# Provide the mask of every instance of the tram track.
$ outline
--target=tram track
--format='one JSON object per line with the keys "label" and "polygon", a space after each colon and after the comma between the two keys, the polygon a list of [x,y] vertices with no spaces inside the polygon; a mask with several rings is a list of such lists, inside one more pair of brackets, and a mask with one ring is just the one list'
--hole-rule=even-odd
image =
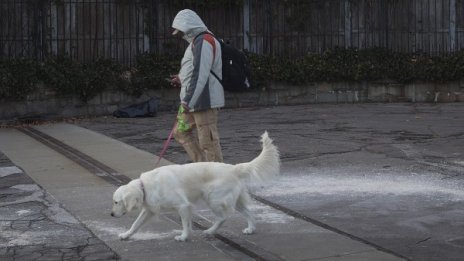
{"label": "tram track", "polygon": [[[93,174],[101,178],[110,184],[117,187],[128,183],[131,179],[108,166],[60,141],[32,127],[18,127],[17,130],[27,135],[61,154],[84,168]],[[238,251],[254,260],[262,260],[277,261],[284,260],[279,256],[260,247],[251,242],[240,238],[230,233],[217,233],[214,237],[237,251]],[[193,225],[198,229],[203,230],[210,226],[210,222],[203,218],[196,216],[192,221]],[[169,220],[180,225],[180,222],[177,217],[168,214],[164,216]],[[227,253],[232,251],[230,249],[222,247],[221,250]],[[234,253],[229,253],[233,256],[234,256]]]}
{"label": "tram track", "polygon": [[[76,163],[113,186],[120,186],[128,183],[132,179],[127,176],[118,172],[109,166],[91,157],[51,136],[32,127],[17,127],[16,129],[50,148]],[[224,243],[220,250],[234,256],[235,254],[230,252],[238,252],[254,260],[285,260],[278,255],[260,247],[254,243],[228,232],[222,232],[213,236],[218,240]],[[261,203],[295,218],[323,228],[368,245],[378,250],[406,260],[410,260],[409,259],[395,252],[369,241],[356,236],[304,215],[279,204],[268,200],[257,195],[251,194],[252,198]],[[192,221],[196,229],[205,230],[211,223],[203,217],[195,216]],[[180,225],[180,221],[173,215],[168,214],[165,218]]]}

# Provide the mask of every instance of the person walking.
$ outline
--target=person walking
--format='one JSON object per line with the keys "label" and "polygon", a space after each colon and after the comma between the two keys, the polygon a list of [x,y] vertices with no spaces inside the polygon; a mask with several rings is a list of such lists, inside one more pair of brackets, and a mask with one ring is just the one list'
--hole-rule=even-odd
{"label": "person walking", "polygon": [[[173,35],[181,37],[189,43],[181,62],[181,68],[178,74],[171,77],[171,84],[181,88],[180,93],[180,106],[177,117],[178,122],[174,132],[174,137],[178,143],[182,145],[193,162],[212,161],[219,162],[223,162],[223,159],[217,125],[218,117],[218,109],[224,107],[225,102],[224,95],[224,91],[220,82],[215,76],[222,78],[222,65],[221,48],[220,44],[211,33],[198,15],[192,10],[186,9],[180,11],[175,17],[172,24],[173,31]],[[193,132],[195,128],[197,132],[197,138]]]}

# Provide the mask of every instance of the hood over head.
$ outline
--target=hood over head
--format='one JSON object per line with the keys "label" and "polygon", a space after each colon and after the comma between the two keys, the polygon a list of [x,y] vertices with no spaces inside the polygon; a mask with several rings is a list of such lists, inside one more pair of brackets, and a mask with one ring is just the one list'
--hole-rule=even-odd
{"label": "hood over head", "polygon": [[199,16],[193,11],[189,9],[185,9],[178,12],[173,21],[172,26],[175,30],[173,34],[177,33],[179,31],[183,32],[184,34],[183,38],[189,42],[192,42],[195,36],[202,32],[207,31],[208,29]]}

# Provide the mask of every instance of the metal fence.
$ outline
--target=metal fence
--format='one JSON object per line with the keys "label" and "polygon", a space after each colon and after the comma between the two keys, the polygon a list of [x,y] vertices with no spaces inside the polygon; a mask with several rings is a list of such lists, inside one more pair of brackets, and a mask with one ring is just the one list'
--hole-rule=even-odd
{"label": "metal fence", "polygon": [[251,1],[251,11],[250,46],[253,51],[288,56],[297,56],[309,52],[320,53],[330,48],[339,47],[348,48],[352,47],[361,49],[375,47],[387,48],[399,52],[424,52],[436,55],[444,54],[464,48],[464,0],[336,0],[314,1],[295,0],[288,1]]}
{"label": "metal fence", "polygon": [[244,48],[259,54],[268,54],[289,57],[297,57],[310,52],[319,53],[334,47],[359,48],[381,47],[401,52],[424,52],[436,55],[441,55],[464,48],[464,0],[260,0],[231,1],[222,5],[212,6],[204,4],[205,1],[139,0],[0,0],[0,59],[8,59],[20,57],[29,57],[41,60],[51,55],[67,55],[82,61],[94,60],[100,57],[113,58],[127,65],[132,65],[137,55],[148,52],[153,53],[164,53],[168,52],[181,53],[186,43],[171,36],[171,22],[176,13],[182,8],[191,8],[198,12],[210,29],[217,35],[239,48]]}

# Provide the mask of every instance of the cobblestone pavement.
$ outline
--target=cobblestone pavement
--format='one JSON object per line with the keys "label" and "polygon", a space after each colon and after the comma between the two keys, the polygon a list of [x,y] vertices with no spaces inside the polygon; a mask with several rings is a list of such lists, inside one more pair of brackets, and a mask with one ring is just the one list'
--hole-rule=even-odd
{"label": "cobblestone pavement", "polygon": [[16,166],[0,152],[0,261],[15,260],[27,261],[32,260],[119,260],[117,255],[70,214],[51,196],[34,182],[29,176]]}

